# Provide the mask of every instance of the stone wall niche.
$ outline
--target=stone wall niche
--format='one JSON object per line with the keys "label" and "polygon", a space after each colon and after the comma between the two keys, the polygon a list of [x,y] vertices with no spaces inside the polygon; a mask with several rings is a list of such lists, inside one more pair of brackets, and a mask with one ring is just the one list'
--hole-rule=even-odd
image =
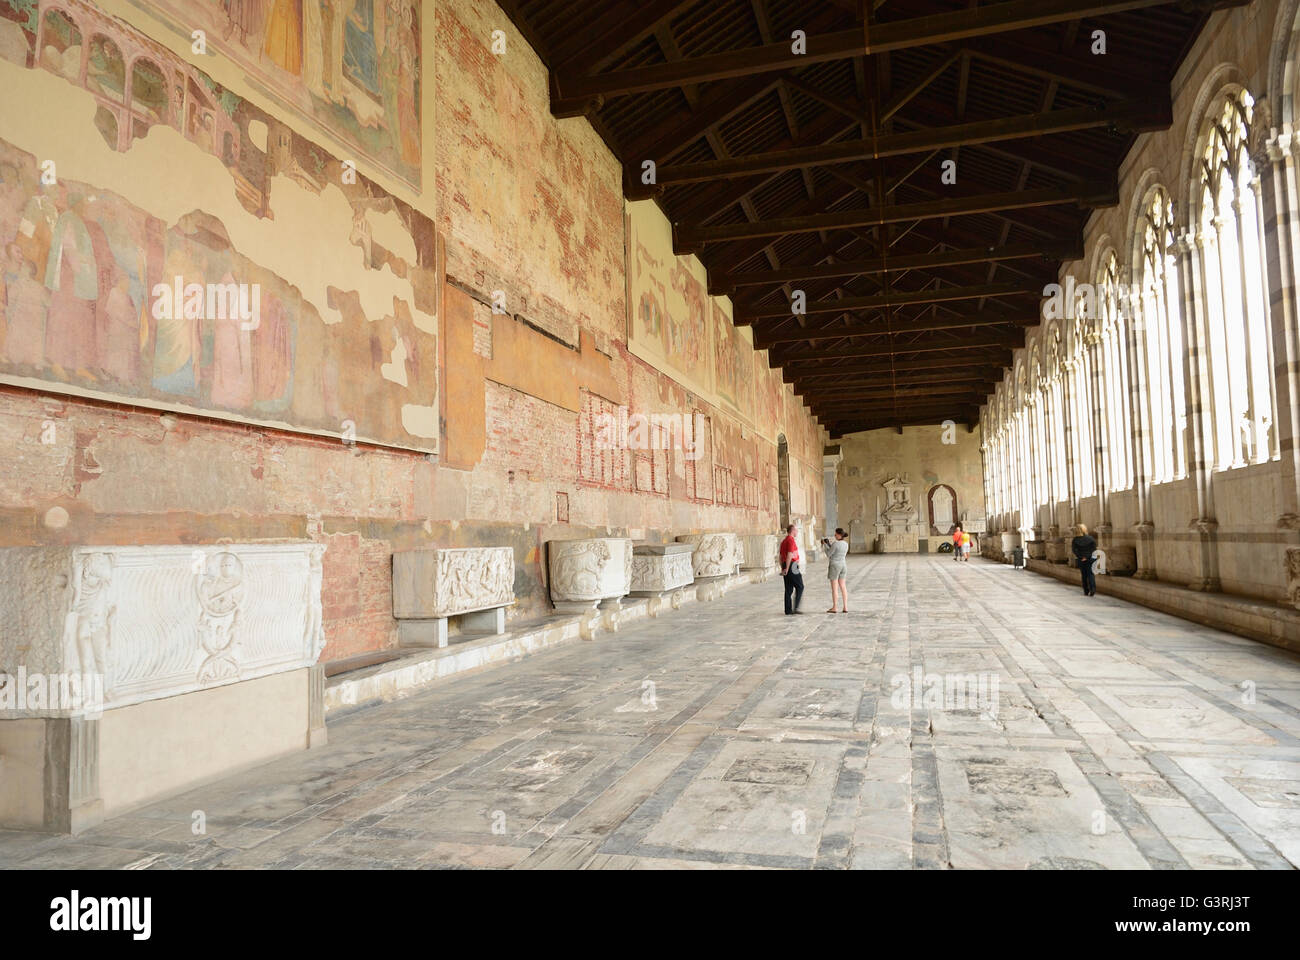
{"label": "stone wall niche", "polygon": [[693,582],[692,544],[675,542],[666,544],[643,544],[635,546],[633,550],[631,585],[630,595],[641,597],[662,597],[667,594],[673,594],[674,606],[680,606],[680,590]]}
{"label": "stone wall niche", "polygon": [[235,769],[326,741],[318,660],[323,644],[321,605],[322,544],[292,543],[200,546],[71,546],[0,548],[0,826],[73,832],[116,813]]}
{"label": "stone wall niche", "polygon": [[633,545],[630,539],[620,538],[548,541],[548,568],[551,599],[557,612],[581,613],[599,605],[608,609],[618,609],[621,599],[631,591],[633,564]]}
{"label": "stone wall niche", "polygon": [[514,603],[514,551],[510,546],[399,551],[393,554],[393,613],[399,624],[399,642],[401,646],[428,647],[446,647],[448,643],[448,620],[457,616],[463,631],[502,634],[505,628],[505,608]]}

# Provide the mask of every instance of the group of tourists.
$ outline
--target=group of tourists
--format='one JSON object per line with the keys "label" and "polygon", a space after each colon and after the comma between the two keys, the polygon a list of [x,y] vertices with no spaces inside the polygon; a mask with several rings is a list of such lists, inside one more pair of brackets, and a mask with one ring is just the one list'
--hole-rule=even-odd
{"label": "group of tourists", "polygon": [[[786,615],[801,614],[800,606],[805,587],[800,549],[795,535],[796,525],[790,524],[779,550],[779,562],[784,583],[784,610]],[[836,528],[833,540],[825,537],[821,541],[828,558],[828,579],[830,584],[832,605],[825,613],[847,613],[847,555],[849,551],[848,534],[841,528]],[[1097,543],[1082,523],[1076,526],[1076,535],[1071,542],[1071,549],[1081,573],[1083,591],[1088,597],[1096,594],[1096,584],[1093,568]],[[952,551],[956,562],[969,562],[972,542],[970,535],[958,524],[952,532]]]}
{"label": "group of tourists", "polygon": [[[801,554],[795,533],[797,525],[791,524],[787,528],[787,535],[780,545],[779,559],[784,585],[784,606],[786,615],[802,614],[800,606],[804,589]],[[830,583],[832,598],[832,607],[825,613],[847,613],[847,592],[846,587],[848,543],[848,534],[841,528],[836,528],[833,540],[825,537],[821,541],[828,557],[828,579]]]}
{"label": "group of tourists", "polygon": [[952,544],[954,557],[954,561],[969,561],[971,546],[971,537],[959,524],[955,526],[952,535]]}

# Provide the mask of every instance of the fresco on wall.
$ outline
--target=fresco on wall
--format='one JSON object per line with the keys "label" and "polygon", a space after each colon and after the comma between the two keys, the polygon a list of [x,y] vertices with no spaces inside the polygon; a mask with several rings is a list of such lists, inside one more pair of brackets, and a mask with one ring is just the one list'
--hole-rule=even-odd
{"label": "fresco on wall", "polygon": [[708,297],[705,270],[694,256],[678,257],[673,254],[671,226],[652,200],[626,203],[628,302],[627,340],[629,352],[671,375],[679,383],[736,417],[774,444],[779,433],[786,432],[793,455],[820,468],[821,453],[816,424],[782,379],[780,369],[769,368],[767,351],[754,351],[749,332],[731,323],[729,299]]}
{"label": "fresco on wall", "polygon": [[248,72],[250,78],[279,102],[358,150],[364,157],[416,187],[420,185],[421,143],[420,21],[418,4],[410,0],[133,0],[139,7],[175,23],[186,36],[196,29],[205,29],[210,50],[226,56]]}
{"label": "fresco on wall", "polygon": [[[418,188],[421,162],[420,73],[420,27],[418,7],[412,0],[133,0],[139,7],[174,25],[183,37],[203,29],[209,53],[223,54],[247,72],[251,80],[279,105],[358,150],[361,156]],[[74,80],[85,78],[109,101],[139,114],[156,110],[168,95],[166,80],[153,63],[131,73],[129,88],[124,67],[135,60],[135,52],[87,35],[76,25],[78,4],[37,0],[0,0],[0,36],[5,20],[21,28],[40,65]],[[0,57],[16,45],[11,37],[0,38]],[[129,137],[131,132],[120,127],[114,133]]]}
{"label": "fresco on wall", "polygon": [[779,369],[772,369],[769,364],[767,351],[755,351],[753,355],[754,365],[753,383],[754,387],[754,418],[755,424],[761,434],[774,442],[781,431],[780,425],[784,414],[782,396],[783,383]]}
{"label": "fresco on wall", "polygon": [[754,393],[754,351],[746,333],[732,324],[729,313],[717,299],[711,302],[713,333],[716,395],[722,404],[746,422],[752,424],[754,417],[753,401]]}
{"label": "fresco on wall", "polygon": [[[0,57],[62,76],[93,95],[97,113],[85,133],[122,153],[157,123],[172,127],[194,147],[219,158],[230,174],[240,216],[273,221],[272,181],[283,176],[313,194],[340,189],[351,209],[351,225],[322,217],[316,250],[337,262],[329,276],[341,285],[284,277],[240,253],[221,219],[197,208],[170,223],[98,184],[45,175],[35,156],[0,139],[0,381],[434,452],[439,437],[436,333],[438,270],[433,222],[359,175],[344,177],[345,165],[138,33],[77,0],[51,4],[42,1],[34,16],[51,22],[43,56],[17,46],[13,18],[0,22]],[[359,291],[342,285],[364,279],[371,270],[381,289],[409,290],[410,300],[394,295],[368,317]],[[393,237],[392,223],[407,233],[414,261],[384,246],[371,229],[376,217],[387,217],[383,237]],[[127,87],[137,96],[119,100]]]}
{"label": "fresco on wall", "polygon": [[664,370],[693,391],[709,398],[714,396],[712,327],[703,269],[695,259],[673,255],[670,225],[651,201],[627,204],[628,345],[632,353]]}

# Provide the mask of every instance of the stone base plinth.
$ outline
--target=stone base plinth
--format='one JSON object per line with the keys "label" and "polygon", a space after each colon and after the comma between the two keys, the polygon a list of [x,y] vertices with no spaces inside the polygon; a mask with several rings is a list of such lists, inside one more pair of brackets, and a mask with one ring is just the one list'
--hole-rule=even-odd
{"label": "stone base plinth", "polygon": [[883,533],[878,535],[876,541],[876,553],[919,553],[919,536],[914,532],[904,532],[902,533]]}

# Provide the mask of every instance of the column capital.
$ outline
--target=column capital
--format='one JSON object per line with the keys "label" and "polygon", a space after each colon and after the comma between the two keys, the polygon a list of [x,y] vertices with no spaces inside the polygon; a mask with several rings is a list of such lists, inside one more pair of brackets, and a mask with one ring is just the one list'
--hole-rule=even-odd
{"label": "column capital", "polygon": [[1297,150],[1300,146],[1289,123],[1284,123],[1279,127],[1275,127],[1270,130],[1271,135],[1263,142],[1263,153],[1271,163],[1277,165],[1282,163]]}

